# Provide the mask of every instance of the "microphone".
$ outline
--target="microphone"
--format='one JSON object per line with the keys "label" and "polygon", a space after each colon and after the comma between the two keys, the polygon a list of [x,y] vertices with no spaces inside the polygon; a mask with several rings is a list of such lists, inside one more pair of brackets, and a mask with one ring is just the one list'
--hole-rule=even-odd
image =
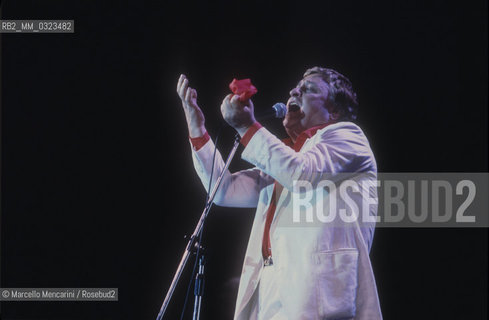
{"label": "microphone", "polygon": [[287,109],[285,104],[278,102],[280,103],[275,103],[272,107],[266,111],[260,112],[259,113],[255,115],[255,119],[258,120],[263,120],[271,118],[284,118],[287,112]]}

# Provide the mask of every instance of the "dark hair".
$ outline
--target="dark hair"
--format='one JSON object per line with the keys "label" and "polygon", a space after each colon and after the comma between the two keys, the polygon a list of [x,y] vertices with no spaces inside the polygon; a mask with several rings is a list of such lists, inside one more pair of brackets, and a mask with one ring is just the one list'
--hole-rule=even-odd
{"label": "dark hair", "polygon": [[356,120],[358,111],[358,103],[357,96],[353,89],[352,85],[349,79],[333,69],[318,67],[317,66],[306,70],[303,76],[304,78],[310,75],[319,75],[329,86],[329,98],[340,114],[340,119],[352,121]]}

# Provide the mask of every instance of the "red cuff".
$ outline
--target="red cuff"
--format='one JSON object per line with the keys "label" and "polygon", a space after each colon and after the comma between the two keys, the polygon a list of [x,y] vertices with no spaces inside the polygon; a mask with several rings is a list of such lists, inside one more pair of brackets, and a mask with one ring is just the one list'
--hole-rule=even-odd
{"label": "red cuff", "polygon": [[259,122],[255,122],[252,126],[251,125],[243,136],[240,141],[242,145],[246,147],[249,142],[254,135],[262,126]]}
{"label": "red cuff", "polygon": [[207,131],[206,131],[204,135],[200,137],[194,138],[189,137],[190,140],[193,147],[195,151],[197,151],[205,145],[210,139],[210,137]]}

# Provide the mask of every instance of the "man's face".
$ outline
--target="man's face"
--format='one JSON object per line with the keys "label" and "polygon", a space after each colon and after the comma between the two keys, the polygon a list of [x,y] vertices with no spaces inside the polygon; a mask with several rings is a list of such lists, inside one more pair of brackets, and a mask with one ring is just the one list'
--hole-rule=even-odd
{"label": "man's face", "polygon": [[302,131],[317,125],[323,124],[329,121],[328,102],[329,87],[327,83],[323,81],[319,75],[312,74],[302,79],[295,88],[290,91],[290,97],[287,103],[287,114],[283,124],[289,130]]}

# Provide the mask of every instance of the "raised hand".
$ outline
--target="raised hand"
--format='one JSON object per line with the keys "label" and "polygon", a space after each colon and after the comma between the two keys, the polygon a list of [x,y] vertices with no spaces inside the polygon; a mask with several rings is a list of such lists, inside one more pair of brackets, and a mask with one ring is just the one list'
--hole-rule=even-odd
{"label": "raised hand", "polygon": [[185,114],[190,137],[193,138],[200,137],[204,135],[206,131],[205,128],[205,118],[202,111],[197,103],[197,91],[194,89],[188,86],[189,82],[185,75],[181,74],[179,78],[177,85],[177,92],[182,102],[182,106]]}

